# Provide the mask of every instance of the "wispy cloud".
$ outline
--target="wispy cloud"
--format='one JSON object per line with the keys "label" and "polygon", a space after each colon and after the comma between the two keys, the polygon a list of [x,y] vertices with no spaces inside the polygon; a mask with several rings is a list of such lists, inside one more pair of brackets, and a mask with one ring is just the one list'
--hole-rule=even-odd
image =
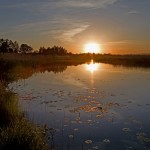
{"label": "wispy cloud", "polygon": [[79,27],[73,27],[70,29],[65,28],[67,29],[58,28],[60,29],[55,29],[47,31],[41,32],[41,35],[50,36],[52,37],[50,38],[56,39],[60,41],[69,42],[73,42],[75,41],[74,37],[75,39],[75,36],[80,34],[84,31],[88,29],[89,25],[85,24],[81,25],[77,26]]}
{"label": "wispy cloud", "polygon": [[131,42],[132,41],[126,40],[120,40],[122,41],[117,41],[107,42],[106,44],[114,45],[123,44],[127,44]]}
{"label": "wispy cloud", "polygon": [[140,12],[136,10],[132,10],[127,13],[129,14],[140,14]]}
{"label": "wispy cloud", "polygon": [[115,41],[104,43],[107,45],[117,45],[130,44],[141,44],[145,41],[133,40],[122,40],[120,41]]}
{"label": "wispy cloud", "polygon": [[55,39],[62,41],[73,42],[76,35],[77,35],[88,29],[89,26],[90,28],[90,24],[88,22],[84,22],[77,20],[79,21],[75,20],[66,19],[62,19],[58,21],[54,21],[55,25],[55,30],[53,26],[53,29],[50,28],[49,30],[41,32],[42,35],[50,35]]}
{"label": "wispy cloud", "polygon": [[90,25],[85,25],[87,24],[83,25],[79,26],[79,27],[64,31],[63,32],[60,37],[60,39],[61,39],[65,40],[69,42],[73,42],[74,41],[73,38],[77,35],[81,33],[86,30],[89,26]]}
{"label": "wispy cloud", "polygon": [[0,6],[1,7],[9,7],[7,8],[15,7],[19,7],[19,8],[21,7],[30,9],[32,7],[33,9],[37,9],[37,7],[40,11],[42,10],[44,11],[45,9],[48,10],[46,9],[59,8],[57,7],[62,8],[103,8],[107,6],[108,5],[114,4],[114,3],[118,1],[119,0],[54,0],[56,1],[52,0],[47,1],[43,0],[43,1],[36,0],[33,2],[29,1],[23,2],[16,2],[15,4],[15,2],[8,5],[8,4],[6,5],[4,4]]}
{"label": "wispy cloud", "polygon": [[57,1],[57,6],[62,7],[67,7],[82,8],[101,8],[114,3],[118,0],[60,0],[62,1]]}
{"label": "wispy cloud", "polygon": [[78,21],[80,20],[66,19],[61,19],[57,20],[58,19],[54,20],[48,21],[43,21],[27,23],[19,25],[16,26],[11,28],[9,31],[1,33],[4,35],[13,34],[13,33],[22,35],[28,31],[29,32],[41,37],[41,36],[45,37],[43,36],[49,37],[53,39],[56,39],[60,41],[73,42],[76,35],[77,35],[88,29],[89,26],[90,28],[90,24],[88,22]]}

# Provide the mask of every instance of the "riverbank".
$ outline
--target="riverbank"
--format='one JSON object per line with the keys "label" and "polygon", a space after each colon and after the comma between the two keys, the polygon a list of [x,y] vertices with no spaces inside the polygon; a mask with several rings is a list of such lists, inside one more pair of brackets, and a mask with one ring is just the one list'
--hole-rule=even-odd
{"label": "riverbank", "polygon": [[115,65],[120,65],[130,67],[150,67],[150,55],[120,55],[102,54],[74,54],[61,56],[55,55],[51,55],[33,54],[16,54],[6,53],[4,54],[0,54],[0,61],[6,62],[9,63],[16,64],[33,65],[31,66],[38,65],[57,65],[55,64],[64,65],[77,65],[85,63],[89,63],[92,58],[94,62],[110,64]]}

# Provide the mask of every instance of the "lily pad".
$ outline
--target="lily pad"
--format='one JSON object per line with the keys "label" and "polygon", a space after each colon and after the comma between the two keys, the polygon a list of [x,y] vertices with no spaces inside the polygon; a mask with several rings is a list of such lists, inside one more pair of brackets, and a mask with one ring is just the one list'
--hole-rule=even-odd
{"label": "lily pad", "polygon": [[122,130],[125,132],[131,132],[131,129],[129,128],[123,128]]}
{"label": "lily pad", "polygon": [[144,138],[144,142],[150,142],[150,138]]}
{"label": "lily pad", "polygon": [[93,150],[98,150],[99,148],[100,147],[97,146],[93,147]]}
{"label": "lily pad", "polygon": [[92,140],[87,140],[83,142],[87,143],[85,144],[92,144]]}
{"label": "lily pad", "polygon": [[110,143],[110,140],[109,139],[105,139],[104,138],[103,143]]}
{"label": "lily pad", "polygon": [[74,135],[69,135],[67,136],[71,139],[74,138]]}

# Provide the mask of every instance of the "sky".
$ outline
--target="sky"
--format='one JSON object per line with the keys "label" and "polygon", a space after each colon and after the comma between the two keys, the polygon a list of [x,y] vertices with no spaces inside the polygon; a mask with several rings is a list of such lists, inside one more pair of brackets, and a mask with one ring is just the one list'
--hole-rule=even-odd
{"label": "sky", "polygon": [[75,53],[83,53],[84,45],[90,42],[95,42],[101,45],[101,53],[119,53],[123,54],[144,53],[150,53],[150,0],[0,0],[0,38],[7,38],[20,43],[26,43],[30,45],[35,49],[39,49],[40,46],[44,46],[46,47],[56,45],[65,47],[69,51]]}

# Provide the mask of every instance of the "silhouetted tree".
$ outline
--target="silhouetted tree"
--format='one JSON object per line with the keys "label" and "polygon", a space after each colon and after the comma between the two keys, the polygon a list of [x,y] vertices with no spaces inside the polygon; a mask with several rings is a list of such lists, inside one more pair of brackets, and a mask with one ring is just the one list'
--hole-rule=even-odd
{"label": "silhouetted tree", "polygon": [[30,46],[26,44],[21,44],[20,48],[20,52],[23,53],[31,53],[33,50],[34,49]]}
{"label": "silhouetted tree", "polygon": [[9,47],[8,43],[8,39],[4,40],[5,39],[0,39],[0,52],[4,53],[8,52],[8,47]]}
{"label": "silhouetted tree", "polygon": [[[31,53],[33,50],[34,49],[30,46],[26,44],[21,44],[20,48],[19,45],[17,41],[13,42],[12,40],[4,39],[0,39],[0,52],[5,53],[19,53],[17,52],[24,53]],[[54,46],[52,47],[47,47],[49,48],[41,47],[39,49],[39,54],[57,55],[66,55],[71,53],[68,53],[66,49],[60,46]]]}
{"label": "silhouetted tree", "polygon": [[17,53],[18,53],[20,48],[19,49],[19,45],[17,41],[16,40],[13,44],[15,45],[13,45],[14,47],[14,52]]}
{"label": "silhouetted tree", "polygon": [[9,47],[8,48],[8,52],[11,53],[17,53],[19,50],[19,44],[15,41],[16,42],[12,42],[10,39],[8,42]]}
{"label": "silhouetted tree", "polygon": [[48,47],[47,49],[43,47],[40,47],[39,52],[40,54],[44,54],[57,55],[66,55],[68,53],[66,49],[62,47],[56,46],[51,47],[53,48]]}
{"label": "silhouetted tree", "polygon": [[47,49],[44,47],[40,47],[39,49],[39,53],[42,54],[44,54]]}
{"label": "silhouetted tree", "polygon": [[0,52],[5,53],[12,53],[16,52],[14,53],[18,52],[19,48],[19,44],[15,41],[15,42],[10,41],[12,40],[4,39],[0,39]]}

